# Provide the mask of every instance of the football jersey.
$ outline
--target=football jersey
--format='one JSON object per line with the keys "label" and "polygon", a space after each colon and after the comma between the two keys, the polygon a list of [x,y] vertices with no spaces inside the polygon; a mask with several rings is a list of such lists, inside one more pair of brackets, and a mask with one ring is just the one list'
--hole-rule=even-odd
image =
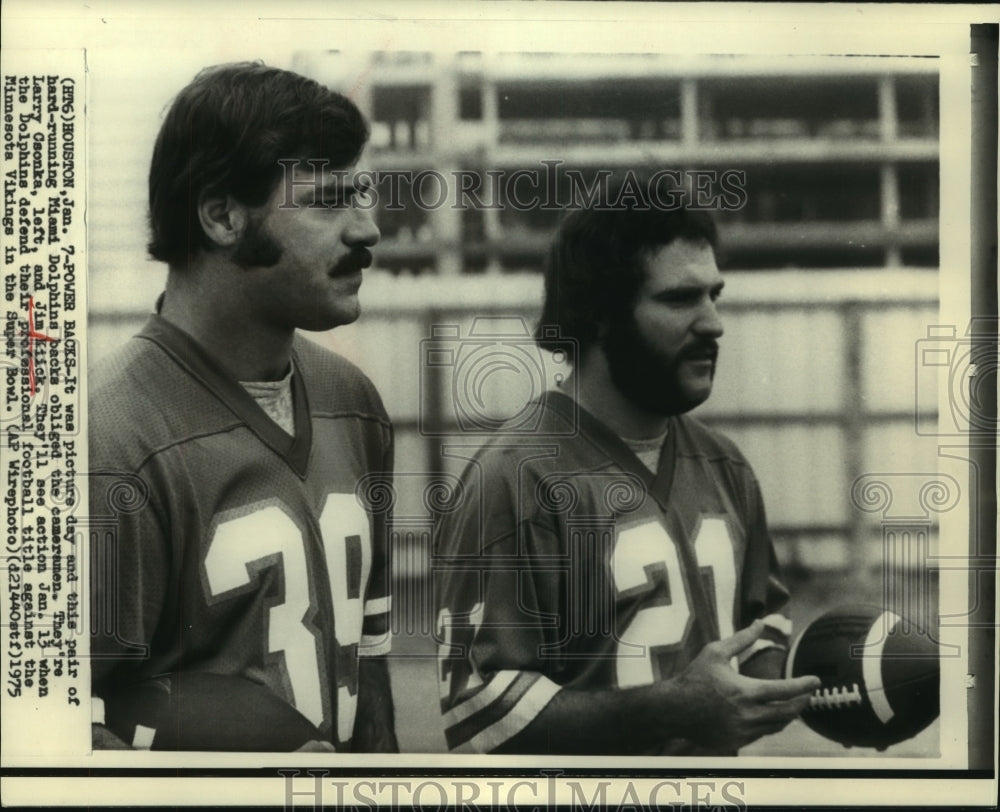
{"label": "football jersey", "polygon": [[[388,480],[392,465],[391,427],[379,396],[368,379],[351,363],[297,336],[292,348],[294,438],[269,419],[246,391],[220,369],[198,343],[161,317],[153,315],[144,328],[92,375],[90,423],[92,582],[92,675],[94,696],[103,697],[159,674],[194,671],[243,677],[265,686],[291,704],[340,750],[350,748],[358,688],[358,657],[387,652],[390,603],[384,514],[371,512],[362,492],[373,483]],[[253,714],[253,708],[238,707],[233,714]]]}
{"label": "football jersey", "polygon": [[[447,742],[451,749],[489,752],[524,730],[562,688],[586,691],[640,686],[671,678],[686,666],[708,642],[729,636],[759,617],[766,618],[766,633],[740,659],[746,659],[771,646],[786,646],[790,625],[780,611],[788,596],[779,580],[760,491],[749,464],[732,442],[688,415],[672,417],[655,473],[649,470],[616,434],[566,396],[555,391],[544,396],[542,418],[533,436],[495,435],[480,452],[469,454],[457,443],[446,454],[472,457],[463,475],[462,499],[441,515],[436,527],[434,575],[439,607],[440,685]],[[656,754],[710,754],[688,740],[665,739]]]}

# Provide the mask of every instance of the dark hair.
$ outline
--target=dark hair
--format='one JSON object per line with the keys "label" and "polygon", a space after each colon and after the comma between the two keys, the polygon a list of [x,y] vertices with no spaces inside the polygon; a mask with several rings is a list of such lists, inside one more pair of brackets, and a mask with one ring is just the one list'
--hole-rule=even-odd
{"label": "dark hair", "polygon": [[718,243],[716,227],[710,213],[685,206],[684,189],[663,183],[667,178],[644,171],[615,177],[584,208],[573,210],[562,222],[553,241],[545,268],[545,302],[534,340],[544,349],[568,349],[565,339],[575,340],[577,350],[583,350],[597,341],[599,324],[620,322],[632,312],[646,272],[645,260],[650,254],[678,239],[704,243],[716,250]]}
{"label": "dark hair", "polygon": [[167,114],[155,143],[149,178],[150,254],[156,259],[182,268],[198,250],[211,247],[198,219],[198,200],[204,193],[229,194],[247,206],[264,204],[282,174],[278,159],[319,158],[328,160],[331,170],[347,168],[356,162],[368,138],[369,130],[358,108],[349,99],[303,76],[253,61],[205,68],[178,94]]}

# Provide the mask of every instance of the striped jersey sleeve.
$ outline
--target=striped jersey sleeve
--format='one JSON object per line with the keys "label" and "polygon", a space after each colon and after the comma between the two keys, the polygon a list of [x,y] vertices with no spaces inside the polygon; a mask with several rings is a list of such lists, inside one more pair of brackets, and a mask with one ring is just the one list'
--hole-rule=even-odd
{"label": "striped jersey sleeve", "polygon": [[[389,509],[381,510],[370,504],[369,511],[371,516],[374,544],[371,576],[365,592],[361,637],[358,648],[358,657],[368,657],[386,655],[391,649],[391,636],[390,623],[392,603],[389,550],[391,546],[391,514]],[[391,430],[386,430],[385,450],[380,471],[365,478],[364,488],[390,492],[392,488],[392,476],[394,457],[394,450]]]}
{"label": "striped jersey sleeve", "polygon": [[447,743],[451,750],[483,753],[492,751],[516,735],[535,719],[560,688],[546,673],[548,665],[545,661],[546,630],[531,582],[531,573],[501,565],[494,569],[455,571],[447,580],[446,595],[438,619],[441,705]]}
{"label": "striped jersey sleeve", "polygon": [[489,460],[480,459],[486,469],[482,482],[475,481],[482,468],[472,465],[473,482],[466,478],[466,492],[483,494],[477,507],[446,515],[436,524],[435,547],[438,552],[435,574],[438,612],[439,683],[445,734],[450,751],[489,753],[519,733],[539,715],[561,687],[552,677],[557,659],[546,655],[558,635],[553,602],[558,586],[555,575],[537,563],[556,549],[556,539],[550,529],[519,521],[510,476],[491,475]]}

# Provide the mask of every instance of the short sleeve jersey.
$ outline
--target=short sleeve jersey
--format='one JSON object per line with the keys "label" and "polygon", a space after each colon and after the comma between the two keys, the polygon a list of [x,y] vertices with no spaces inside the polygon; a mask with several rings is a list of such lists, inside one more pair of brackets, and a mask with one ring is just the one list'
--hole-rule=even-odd
{"label": "short sleeve jersey", "polygon": [[351,363],[297,336],[292,353],[295,437],[288,435],[186,334],[156,315],[140,333],[93,373],[90,398],[91,514],[93,619],[98,626],[92,640],[94,695],[102,697],[156,675],[187,670],[240,676],[265,685],[290,703],[339,749],[350,747],[358,687],[358,657],[387,652],[389,603],[385,516],[369,513],[358,494],[370,483],[390,476],[392,462],[391,426],[376,390]]}
{"label": "short sleeve jersey", "polygon": [[[643,685],[670,678],[687,665],[708,642],[728,636],[760,616],[766,618],[766,635],[741,657],[748,659],[767,647],[787,645],[789,621],[780,613],[788,594],[780,582],[759,488],[749,464],[732,442],[688,415],[672,418],[655,474],[608,428],[562,393],[550,393],[543,399],[541,421],[532,436],[498,434],[472,458],[463,475],[461,498],[440,516],[435,532],[435,578],[439,612],[441,697],[448,745],[452,750],[488,752],[503,746],[516,751],[514,737],[537,717],[560,689],[599,690]],[[657,754],[709,754],[688,740],[664,740]]]}

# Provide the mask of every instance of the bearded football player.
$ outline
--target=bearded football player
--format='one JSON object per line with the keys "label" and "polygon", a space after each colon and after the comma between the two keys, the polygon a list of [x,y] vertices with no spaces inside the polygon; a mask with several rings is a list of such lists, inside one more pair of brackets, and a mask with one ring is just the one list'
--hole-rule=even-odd
{"label": "bearded football player", "polygon": [[780,679],[790,627],[760,489],[749,464],[734,443],[687,414],[711,395],[723,326],[716,306],[725,284],[715,262],[716,229],[706,212],[660,205],[647,186],[624,194],[612,185],[606,198],[567,216],[555,239],[546,270],[545,304],[536,339],[541,348],[572,349],[573,374],[559,389],[542,395],[540,419],[530,435],[496,433],[465,469],[462,496],[439,517],[436,532],[442,710],[448,745],[452,750],[501,753],[726,756],[764,735],[779,731],[806,707],[817,678]]}
{"label": "bearded football player", "polygon": [[168,265],[167,285],[143,329],[92,373],[90,414],[93,583],[95,745],[160,749],[396,751],[393,709],[386,661],[390,604],[383,516],[370,515],[354,495],[360,479],[389,475],[392,464],[392,427],[372,383],[355,366],[297,334],[297,330],[323,331],[354,321],[359,315],[358,291],[379,235],[364,192],[348,180],[368,138],[368,127],[353,102],[305,77],[253,62],[205,69],[173,101],[156,141],[149,177],[150,254]]}

